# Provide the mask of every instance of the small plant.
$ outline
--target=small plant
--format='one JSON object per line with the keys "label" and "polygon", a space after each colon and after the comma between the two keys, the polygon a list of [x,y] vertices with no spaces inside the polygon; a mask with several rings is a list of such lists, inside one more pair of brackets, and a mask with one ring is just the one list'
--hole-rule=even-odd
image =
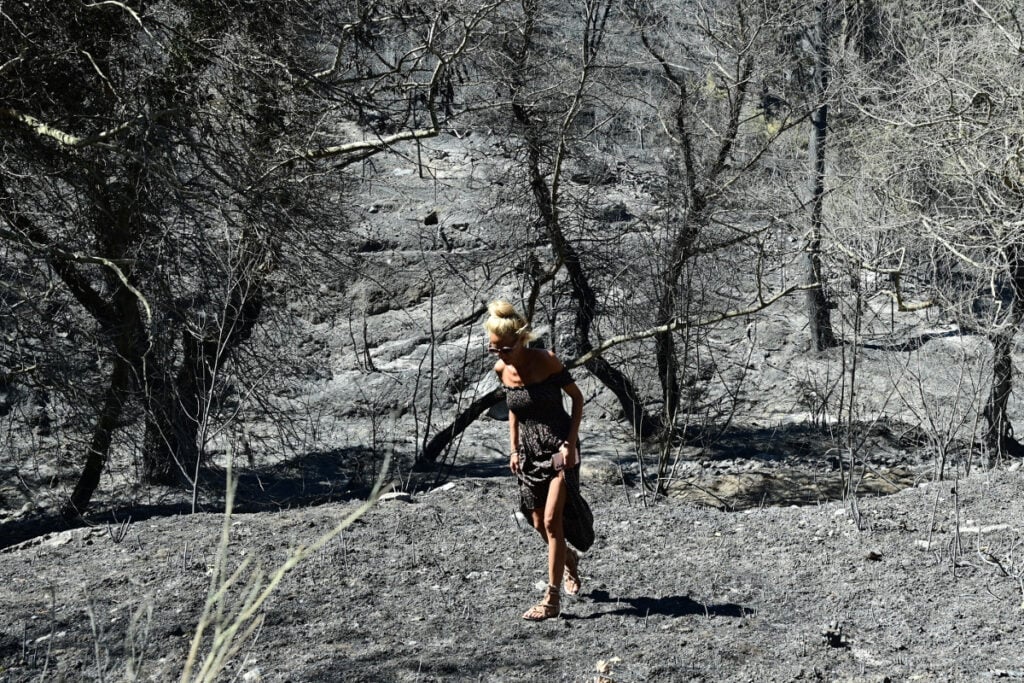
{"label": "small plant", "polygon": [[[923,358],[919,350],[914,361],[908,360],[899,377],[894,378],[893,387],[901,399],[904,409],[911,414],[921,426],[929,451],[935,458],[935,480],[945,480],[950,458],[978,433],[984,399],[985,384],[981,375],[985,368],[971,357],[967,350],[959,349],[949,371],[935,370],[942,365]],[[970,473],[970,449],[964,461],[965,473]],[[941,396],[943,400],[936,400],[935,396]]]}
{"label": "small plant", "polygon": [[[262,606],[275,591],[284,577],[299,564],[318,552],[370,509],[377,502],[389,465],[389,458],[386,454],[378,478],[368,499],[334,527],[308,545],[300,545],[291,551],[285,561],[268,577],[260,567],[251,568],[251,557],[246,557],[230,575],[227,567],[234,498],[237,481],[233,475],[229,453],[226,475],[226,494],[224,518],[214,563],[208,595],[194,634],[180,679],[182,683],[215,681],[230,661],[260,628],[263,622]],[[200,658],[200,653],[207,633],[213,630],[206,655]]]}
{"label": "small plant", "polygon": [[120,522],[115,525],[107,524],[106,529],[108,535],[115,544],[120,544],[128,535],[131,529],[132,523],[130,515],[128,518]]}
{"label": "small plant", "polygon": [[140,680],[147,652],[150,642],[150,630],[153,614],[153,606],[151,602],[146,601],[137,608],[132,617],[125,638],[125,650],[127,654],[125,677],[127,681],[135,681]]}
{"label": "small plant", "polygon": [[[1005,553],[1000,557],[985,547],[980,547],[976,551],[979,558],[984,564],[993,568],[1000,577],[1010,579],[1014,584],[1021,597],[1020,609],[1024,609],[1024,563],[1020,556],[1021,537],[1014,536],[1010,541]],[[979,547],[981,534],[979,530]]]}
{"label": "small plant", "polygon": [[808,369],[804,371],[803,377],[796,379],[795,388],[798,403],[808,415],[811,425],[817,428],[825,428],[829,423],[830,415],[835,415],[834,395],[839,384],[839,379],[831,376],[831,364],[827,364],[823,373]]}

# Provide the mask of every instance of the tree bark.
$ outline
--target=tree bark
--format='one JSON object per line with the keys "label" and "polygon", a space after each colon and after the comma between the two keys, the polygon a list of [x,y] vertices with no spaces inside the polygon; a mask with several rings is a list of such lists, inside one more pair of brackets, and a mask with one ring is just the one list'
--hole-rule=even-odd
{"label": "tree bark", "polygon": [[451,424],[434,435],[427,443],[417,459],[414,466],[417,471],[425,471],[446,451],[450,443],[481,415],[504,398],[504,391],[499,387],[474,400],[466,409],[461,412]]}
{"label": "tree bark", "polygon": [[[517,104],[512,105],[517,120],[523,127],[528,146],[528,169],[531,187],[543,225],[555,252],[565,268],[569,279],[572,296],[576,303],[571,356],[581,356],[593,349],[590,333],[598,309],[597,296],[590,283],[579,253],[567,239],[562,230],[554,197],[541,168],[540,155],[541,151],[534,124],[526,110]],[[644,410],[641,397],[629,378],[603,358],[597,356],[587,361],[584,366],[615,395],[638,438],[647,438],[657,431],[659,421]]]}
{"label": "tree bark", "polygon": [[185,386],[180,393],[172,382],[160,378],[148,383],[146,402],[148,406],[142,457],[142,479],[143,483],[173,486],[180,484],[197,463],[199,458],[198,435],[200,416],[194,412],[190,415],[185,402],[194,403],[195,396],[190,396]]}
{"label": "tree bark", "polygon": [[1004,327],[989,336],[993,351],[993,372],[991,389],[983,412],[988,426],[985,437],[986,443],[995,459],[1006,457],[1024,457],[1024,446],[1017,440],[1007,411],[1009,399],[1013,389],[1014,367],[1012,357],[1014,338],[1024,319],[1024,252],[1024,248],[1013,244],[1007,251],[1010,272],[1008,282],[1011,297],[1009,317]]}
{"label": "tree bark", "polygon": [[1007,413],[1008,401],[1012,392],[1014,367],[1012,362],[1013,338],[1013,330],[990,336],[993,349],[993,376],[991,389],[984,412],[988,426],[985,438],[986,444],[997,460],[1007,456],[1020,457],[1024,456],[1024,447],[1015,438],[1013,429]]}
{"label": "tree bark", "polygon": [[811,117],[811,127],[808,151],[810,166],[810,231],[804,257],[805,284],[816,285],[806,291],[806,303],[812,341],[815,350],[820,351],[835,346],[837,342],[832,328],[830,316],[830,303],[825,295],[823,271],[821,259],[821,236],[824,225],[822,210],[825,192],[826,146],[828,119],[827,97],[829,64],[828,43],[828,2],[822,2],[817,9],[817,25],[811,33],[814,56],[814,95],[818,105]]}
{"label": "tree bark", "polygon": [[[690,203],[692,205],[684,217],[673,244],[666,272],[662,281],[663,290],[659,299],[656,318],[660,325],[667,323],[677,316],[678,290],[683,277],[685,265],[691,256],[698,231],[694,226],[704,205],[702,195],[691,193]],[[668,331],[655,337],[655,349],[663,400],[663,424],[673,424],[681,401],[681,393],[679,377],[679,361],[676,350],[675,331]]]}
{"label": "tree bark", "polygon": [[110,379],[96,423],[84,466],[71,495],[63,506],[62,515],[66,518],[74,518],[79,516],[86,510],[97,487],[103,470],[108,457],[113,435],[122,413],[124,404],[130,394],[133,375],[131,364],[121,355],[115,355]]}

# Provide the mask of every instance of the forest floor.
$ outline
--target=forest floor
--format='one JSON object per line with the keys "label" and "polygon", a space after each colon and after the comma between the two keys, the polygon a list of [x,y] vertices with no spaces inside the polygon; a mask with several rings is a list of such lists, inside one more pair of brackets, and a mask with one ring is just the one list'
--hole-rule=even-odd
{"label": "forest floor", "polygon": [[[1024,498],[1024,472],[980,469],[962,479],[920,483],[892,495],[801,506],[754,507],[730,512],[668,498],[646,505],[637,487],[591,477],[582,485],[596,515],[597,543],[582,561],[583,587],[579,598],[565,598],[562,617],[537,624],[520,619],[545,582],[545,555],[537,534],[516,517],[514,482],[495,462],[492,476],[461,477],[427,492],[380,501],[360,520],[285,576],[261,612],[262,624],[228,664],[226,681],[595,681],[986,680],[1024,677]],[[223,517],[215,513],[154,518],[117,530],[98,527],[47,534],[0,552],[0,613],[0,681],[74,680],[171,680],[179,676],[207,594]],[[360,504],[354,501],[233,517],[227,559],[232,568],[246,557],[269,572],[282,562],[291,548],[314,541]]]}

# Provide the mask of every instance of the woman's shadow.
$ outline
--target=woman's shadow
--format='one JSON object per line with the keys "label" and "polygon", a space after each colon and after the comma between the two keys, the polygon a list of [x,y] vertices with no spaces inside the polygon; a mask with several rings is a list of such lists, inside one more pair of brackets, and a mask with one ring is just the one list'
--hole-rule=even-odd
{"label": "woman's shadow", "polygon": [[737,618],[751,616],[755,613],[753,609],[736,604],[708,604],[695,601],[686,596],[668,596],[660,598],[653,598],[644,596],[631,598],[625,597],[614,598],[606,590],[593,590],[587,596],[592,601],[599,604],[616,605],[615,609],[597,611],[584,617],[572,617],[564,613],[565,618],[592,619],[608,615],[626,615],[645,618],[651,615],[662,615],[672,617],[680,617],[690,615],[716,616]]}

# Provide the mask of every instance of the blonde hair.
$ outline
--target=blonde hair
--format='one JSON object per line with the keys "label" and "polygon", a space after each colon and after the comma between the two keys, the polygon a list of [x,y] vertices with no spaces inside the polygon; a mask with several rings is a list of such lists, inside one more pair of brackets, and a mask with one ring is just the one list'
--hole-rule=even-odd
{"label": "blonde hair", "polygon": [[530,329],[530,322],[515,309],[512,304],[504,300],[493,300],[488,305],[488,317],[484,323],[484,327],[487,332],[502,337],[514,336],[526,342],[533,340],[535,336]]}

